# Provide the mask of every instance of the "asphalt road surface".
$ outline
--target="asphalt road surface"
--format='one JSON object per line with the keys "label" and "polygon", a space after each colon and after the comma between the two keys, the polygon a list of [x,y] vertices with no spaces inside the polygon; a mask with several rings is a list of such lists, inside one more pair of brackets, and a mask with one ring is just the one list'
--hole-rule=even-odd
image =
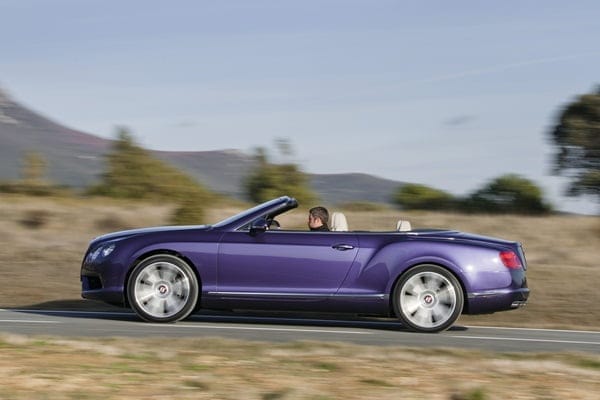
{"label": "asphalt road surface", "polygon": [[12,310],[0,309],[0,333],[9,333],[25,335],[47,335],[63,337],[190,337],[194,338],[213,337],[278,342],[303,340],[344,342],[368,345],[422,347],[445,347],[510,352],[552,352],[571,351],[600,353],[600,332],[464,326],[456,325],[448,331],[437,334],[422,334],[409,332],[397,322],[390,320],[359,318],[338,319],[334,318],[316,318],[293,315],[276,315],[217,313],[200,313],[183,322],[172,324],[157,324],[141,322],[132,312],[112,312],[25,310]]}

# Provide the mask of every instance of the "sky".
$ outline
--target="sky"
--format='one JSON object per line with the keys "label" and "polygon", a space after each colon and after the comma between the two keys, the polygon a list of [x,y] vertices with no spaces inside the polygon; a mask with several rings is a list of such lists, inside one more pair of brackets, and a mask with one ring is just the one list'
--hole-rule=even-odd
{"label": "sky", "polygon": [[600,85],[600,1],[504,1],[272,0],[171,0],[0,0],[0,86],[22,103],[66,126],[107,138],[114,137],[116,126],[128,126],[141,144],[150,149],[195,151],[237,149],[251,154],[255,147],[269,147],[276,161],[275,139],[286,138],[293,144],[293,159],[308,173],[361,172],[399,181],[421,183],[459,195],[470,194],[504,173],[516,173],[537,183],[544,191],[547,199],[559,210],[584,213],[598,213],[598,205],[589,200],[564,197],[567,179],[552,176],[553,146],[548,135],[565,105]]}

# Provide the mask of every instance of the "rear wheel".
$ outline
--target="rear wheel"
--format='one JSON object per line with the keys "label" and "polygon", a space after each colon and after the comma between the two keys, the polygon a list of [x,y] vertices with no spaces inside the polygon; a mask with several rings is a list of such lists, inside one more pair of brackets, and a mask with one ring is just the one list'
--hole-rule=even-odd
{"label": "rear wheel", "polygon": [[462,311],[464,298],[461,286],[455,276],[447,270],[436,265],[419,265],[406,272],[396,284],[393,297],[394,311],[403,324],[413,331],[422,332],[439,332],[447,329],[455,323]]}
{"label": "rear wheel", "polygon": [[194,309],[198,300],[199,287],[197,278],[190,266],[180,258],[166,254],[162,254],[149,257],[138,264],[132,272],[128,282],[128,297],[129,303],[135,312],[143,319],[150,322],[172,322],[186,318]]}

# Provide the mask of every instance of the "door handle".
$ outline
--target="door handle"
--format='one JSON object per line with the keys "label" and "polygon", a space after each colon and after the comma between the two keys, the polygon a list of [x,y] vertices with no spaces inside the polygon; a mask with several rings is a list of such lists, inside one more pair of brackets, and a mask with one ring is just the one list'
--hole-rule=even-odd
{"label": "door handle", "polygon": [[337,244],[332,246],[333,249],[341,251],[345,251],[354,249],[354,246],[346,244]]}

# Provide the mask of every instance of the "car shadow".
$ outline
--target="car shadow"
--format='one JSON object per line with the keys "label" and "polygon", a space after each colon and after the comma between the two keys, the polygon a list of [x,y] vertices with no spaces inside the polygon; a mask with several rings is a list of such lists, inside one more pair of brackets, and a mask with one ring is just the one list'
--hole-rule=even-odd
{"label": "car shadow", "polygon": [[[229,311],[213,310],[202,310],[190,316],[184,321],[178,323],[205,323],[228,324],[265,325],[279,325],[313,327],[328,327],[368,329],[413,333],[396,319],[367,316],[360,316],[349,314],[340,314],[305,312],[248,311],[244,310]],[[66,318],[111,320],[120,321],[137,321],[144,323],[138,316],[129,309],[116,307],[93,301],[76,299],[78,300],[63,300],[40,303],[23,307],[11,307],[6,309],[32,314],[60,316]],[[449,331],[467,331],[467,327],[455,324]]]}
{"label": "car shadow", "polygon": [[[393,331],[411,332],[397,320],[392,318],[385,318],[369,316],[357,316],[349,314],[300,313],[289,313],[245,311],[203,311],[190,317],[185,321],[233,323],[239,323],[273,325],[282,325],[324,327],[353,328],[358,328]],[[453,326],[448,331],[466,331],[468,328],[461,326]]]}

